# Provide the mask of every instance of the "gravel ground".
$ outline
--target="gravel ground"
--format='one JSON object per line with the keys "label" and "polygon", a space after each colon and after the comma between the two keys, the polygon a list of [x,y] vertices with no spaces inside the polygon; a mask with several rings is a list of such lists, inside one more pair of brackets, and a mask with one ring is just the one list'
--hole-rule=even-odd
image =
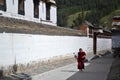
{"label": "gravel ground", "polygon": [[69,58],[71,59],[66,59],[59,61],[53,62],[49,64],[46,64],[41,66],[37,69],[35,69],[30,72],[25,72],[27,73],[33,76],[33,75],[40,74],[44,72],[46,72],[54,69],[57,68],[67,65],[71,64],[77,61],[73,58]]}

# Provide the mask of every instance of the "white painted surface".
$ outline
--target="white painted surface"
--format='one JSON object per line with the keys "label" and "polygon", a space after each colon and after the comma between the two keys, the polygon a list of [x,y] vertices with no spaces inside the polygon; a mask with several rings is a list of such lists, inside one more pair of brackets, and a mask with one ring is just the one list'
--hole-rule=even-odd
{"label": "white painted surface", "polygon": [[[6,0],[6,4],[7,10],[5,12],[0,10],[0,13],[2,13],[2,16],[16,18],[16,19],[20,19],[24,20],[31,21],[35,22],[40,23],[51,25],[52,25],[56,26],[57,24],[57,14],[56,16],[57,12],[57,9],[56,11],[57,7],[52,5],[51,6],[50,12],[51,16],[50,14],[51,20],[50,21],[46,21],[46,3],[42,1],[40,1],[39,8],[39,18],[34,18],[34,7],[33,0],[25,0],[24,5],[25,15],[22,15],[18,14],[18,0],[14,0],[14,2],[11,0]],[[40,21],[43,20],[45,21]]]}
{"label": "white painted surface", "polygon": [[119,26],[120,24],[120,22],[112,22],[112,26],[117,26],[115,25]]}
{"label": "white painted surface", "polygon": [[12,0],[6,0],[6,5],[8,14],[9,13],[11,13],[11,17],[12,15],[13,14],[18,14],[18,0],[10,1]]}
{"label": "white painted surface", "polygon": [[24,6],[25,10],[25,16],[28,20],[32,20],[34,17],[34,9],[33,0],[25,0],[25,8]]}
{"label": "white painted surface", "polygon": [[[93,42],[92,38],[85,37],[73,36],[55,36],[41,35],[23,34],[1,33],[0,34],[0,66],[8,65],[13,64],[14,64],[15,56],[16,56],[17,63],[27,63],[32,61],[36,61],[42,59],[46,59],[56,56],[71,54],[71,56],[73,52],[78,52],[78,49],[81,47],[87,54],[87,56],[89,56],[88,52],[94,53],[93,52]],[[102,39],[104,40],[98,40],[98,50],[102,50],[111,49],[111,39],[105,39],[107,40]],[[105,43],[106,45],[102,44]]]}
{"label": "white painted surface", "polygon": [[42,2],[41,1],[42,5],[41,4],[42,8],[42,11],[41,9],[42,14],[42,18],[41,16],[42,20],[46,20],[46,3]]}
{"label": "white painted surface", "polygon": [[51,16],[50,14],[51,18],[51,22],[52,20],[54,24],[58,24],[57,23],[56,21],[58,20],[56,20],[57,18],[57,12],[56,14],[57,11],[56,6],[52,6],[51,9]]}
{"label": "white painted surface", "polygon": [[104,39],[101,38],[97,39],[97,51],[101,51],[106,49],[107,50],[111,49],[112,47],[112,39],[106,39],[108,38]]}

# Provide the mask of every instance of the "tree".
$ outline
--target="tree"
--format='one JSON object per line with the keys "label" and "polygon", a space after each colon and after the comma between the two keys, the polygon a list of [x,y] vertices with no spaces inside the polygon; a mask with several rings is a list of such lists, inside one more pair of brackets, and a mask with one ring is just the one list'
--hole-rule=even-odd
{"label": "tree", "polygon": [[78,14],[78,16],[73,22],[75,27],[76,26],[77,27],[81,25],[82,23],[82,19],[83,21],[81,14]]}

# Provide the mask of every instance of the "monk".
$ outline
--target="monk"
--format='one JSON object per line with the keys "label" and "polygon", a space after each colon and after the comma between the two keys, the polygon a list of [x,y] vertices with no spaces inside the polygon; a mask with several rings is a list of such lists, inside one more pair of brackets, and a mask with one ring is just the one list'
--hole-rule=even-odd
{"label": "monk", "polygon": [[78,67],[79,71],[83,71],[81,70],[84,69],[84,62],[86,55],[86,53],[81,49],[83,48],[80,48],[78,54],[77,60],[78,64]]}

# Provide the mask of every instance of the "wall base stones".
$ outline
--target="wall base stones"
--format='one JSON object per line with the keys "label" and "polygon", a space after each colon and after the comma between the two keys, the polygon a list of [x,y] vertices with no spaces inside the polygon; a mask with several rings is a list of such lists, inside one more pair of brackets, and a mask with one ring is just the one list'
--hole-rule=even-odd
{"label": "wall base stones", "polygon": [[106,55],[107,54],[111,53],[111,49],[109,49],[107,50],[98,51],[97,54],[97,55],[102,56]]}
{"label": "wall base stones", "polygon": [[[33,61],[29,63],[25,64],[17,64],[18,68],[17,66],[17,73],[26,73],[32,75],[38,74],[39,72],[39,74],[44,72],[47,71],[54,69],[59,67],[64,66],[71,63],[73,63],[77,60],[75,60],[73,55],[68,54],[68,55],[55,56],[51,58],[47,59],[37,60],[39,61]],[[11,75],[9,74],[13,73],[13,66],[10,66],[5,69],[4,70],[4,75]]]}

